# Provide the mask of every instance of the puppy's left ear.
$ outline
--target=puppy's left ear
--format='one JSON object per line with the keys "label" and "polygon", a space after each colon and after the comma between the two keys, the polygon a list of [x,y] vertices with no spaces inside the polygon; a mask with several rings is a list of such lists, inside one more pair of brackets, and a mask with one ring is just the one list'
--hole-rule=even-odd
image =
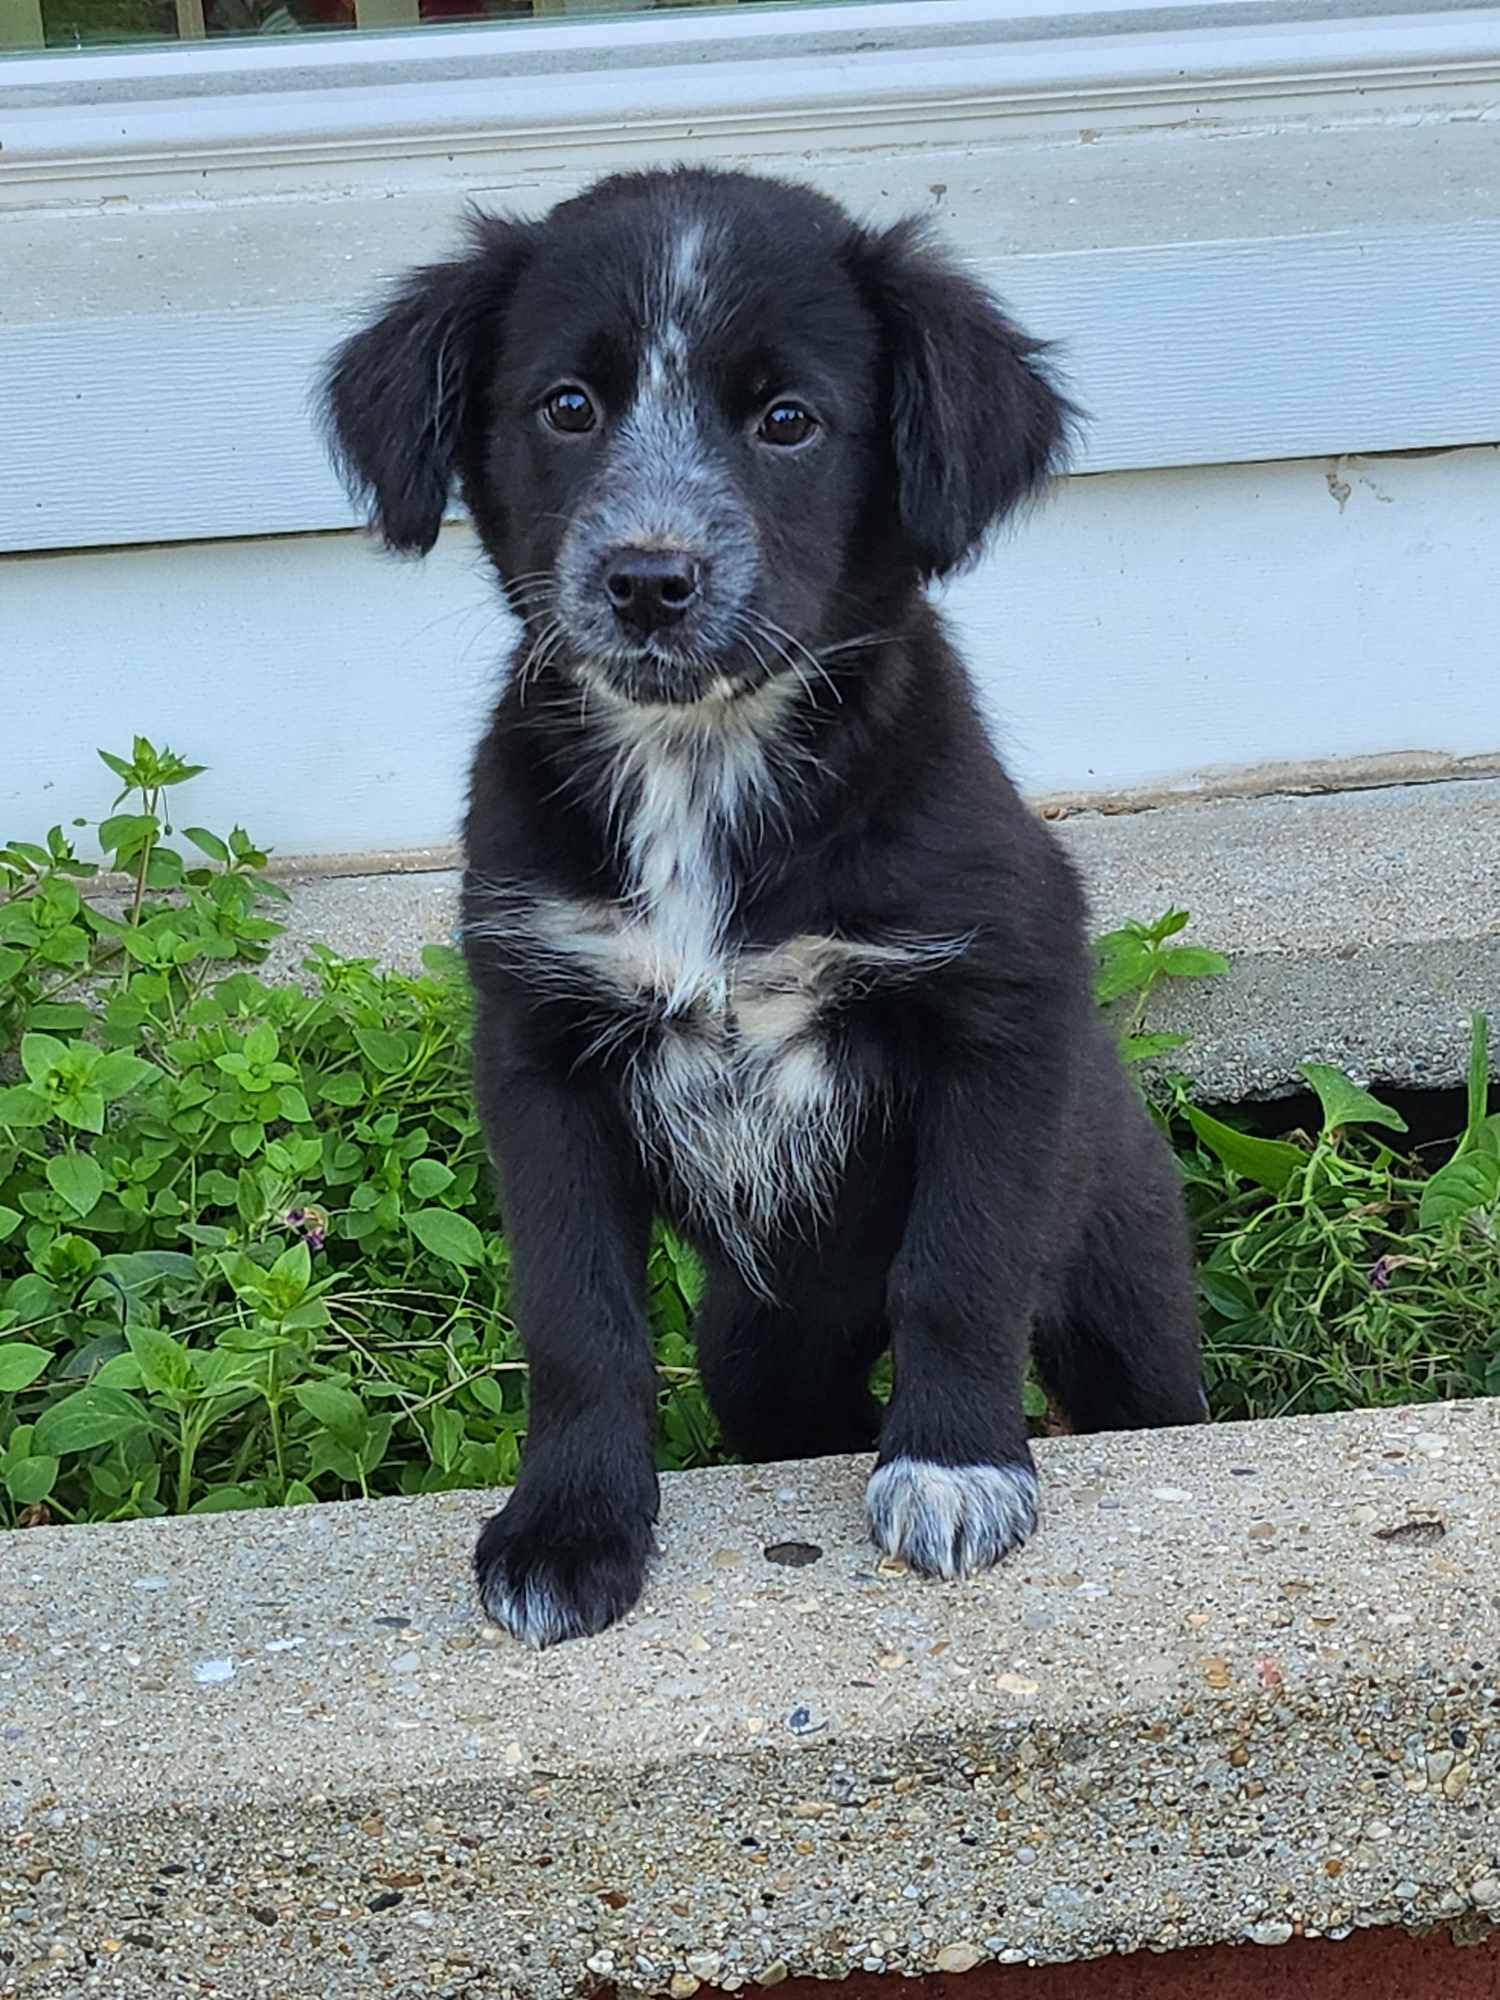
{"label": "puppy's left ear", "polygon": [[1046,348],[1013,325],[990,295],[929,241],[923,220],[913,217],[880,234],[859,239],[855,264],[885,331],[889,376],[888,418],[899,486],[899,517],[914,559],[924,579],[946,576],[977,551],[989,530],[1065,463],[1075,411],[1057,388],[1042,358]]}

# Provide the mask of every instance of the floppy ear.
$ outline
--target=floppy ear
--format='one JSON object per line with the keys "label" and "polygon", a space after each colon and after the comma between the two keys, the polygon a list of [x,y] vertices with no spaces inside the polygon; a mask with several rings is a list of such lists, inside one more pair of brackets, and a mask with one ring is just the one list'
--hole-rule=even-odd
{"label": "floppy ear", "polygon": [[323,425],[330,452],[355,502],[365,508],[389,549],[424,555],[434,546],[450,497],[466,427],[475,412],[475,377],[485,344],[518,273],[530,232],[525,226],[483,217],[472,224],[473,246],[468,256],[414,270],[392,292],[378,316],[334,351],[324,375],[320,400]]}
{"label": "floppy ear", "polygon": [[1046,348],[1014,326],[987,292],[930,243],[923,220],[913,217],[863,242],[861,263],[886,336],[889,372],[889,422],[899,484],[899,517],[922,576],[941,578],[976,553],[987,532],[1065,461],[1074,413],[1041,360]]}

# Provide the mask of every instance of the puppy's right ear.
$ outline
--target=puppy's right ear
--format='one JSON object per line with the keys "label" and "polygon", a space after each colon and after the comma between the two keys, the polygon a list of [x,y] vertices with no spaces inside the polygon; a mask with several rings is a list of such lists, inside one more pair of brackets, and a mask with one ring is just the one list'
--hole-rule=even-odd
{"label": "puppy's right ear", "polygon": [[329,450],[353,498],[365,510],[389,549],[423,555],[434,546],[452,492],[462,439],[476,412],[476,377],[528,249],[532,232],[524,225],[483,217],[474,222],[472,251],[465,257],[415,270],[392,292],[379,316],[344,342],[330,358],[321,386],[321,413]]}

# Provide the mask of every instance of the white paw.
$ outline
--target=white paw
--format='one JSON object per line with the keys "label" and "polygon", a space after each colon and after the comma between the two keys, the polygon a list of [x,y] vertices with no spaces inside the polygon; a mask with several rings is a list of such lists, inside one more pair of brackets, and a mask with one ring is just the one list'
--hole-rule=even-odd
{"label": "white paw", "polygon": [[545,1581],[529,1576],[514,1590],[496,1577],[482,1592],[483,1607],[490,1620],[533,1649],[540,1650],[569,1639],[586,1635],[590,1628],[582,1623],[573,1609],[559,1601]]}
{"label": "white paw", "polygon": [[518,1525],[515,1499],[483,1529],[475,1553],[475,1575],[482,1606],[492,1621],[529,1646],[539,1649],[601,1632],[629,1612],[639,1598],[653,1539],[649,1521],[635,1520],[600,1539],[547,1539]]}
{"label": "white paw", "polygon": [[1026,1466],[981,1464],[950,1467],[902,1456],[878,1468],[869,1481],[865,1504],[873,1540],[887,1554],[905,1559],[916,1570],[949,1579],[970,1575],[991,1566],[1021,1544],[1035,1528],[1038,1516],[1039,1485],[1035,1473]]}

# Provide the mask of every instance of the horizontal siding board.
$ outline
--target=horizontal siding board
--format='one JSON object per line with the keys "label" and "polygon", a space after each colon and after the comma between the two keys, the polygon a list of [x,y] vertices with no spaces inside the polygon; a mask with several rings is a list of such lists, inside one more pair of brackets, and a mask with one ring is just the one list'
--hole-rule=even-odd
{"label": "horizontal siding board", "polygon": [[[1155,784],[1194,785],[1222,768],[1423,753],[1445,760],[1500,753],[1493,659],[1500,608],[1500,449],[1406,459],[1208,468],[1067,481],[946,596],[980,691],[1018,777],[1035,792],[1097,793]],[[183,817],[216,828],[238,821],[285,853],[440,847],[456,836],[467,767],[512,631],[465,528],[450,528],[424,565],[386,559],[355,534],[14,558],[0,568],[0,657],[24,678],[24,700],[8,702],[0,743],[0,838],[29,835],[75,812],[103,813],[111,792],[94,747],[121,748],[138,729],[210,767],[177,801]],[[1455,855],[1453,896],[1464,898],[1469,862]]]}
{"label": "horizontal siding board", "polygon": [[[1447,446],[1500,440],[1500,342],[1493,337],[1500,286],[1500,219],[1386,233],[1354,231],[974,259],[976,266],[1032,327],[1059,342],[1069,383],[1092,417],[1081,469],[1100,472]],[[326,465],[308,410],[315,365],[348,321],[350,298],[286,299],[274,305],[55,320],[0,330],[6,394],[0,406],[0,550],[20,551],[310,532],[347,526],[350,511]]]}

